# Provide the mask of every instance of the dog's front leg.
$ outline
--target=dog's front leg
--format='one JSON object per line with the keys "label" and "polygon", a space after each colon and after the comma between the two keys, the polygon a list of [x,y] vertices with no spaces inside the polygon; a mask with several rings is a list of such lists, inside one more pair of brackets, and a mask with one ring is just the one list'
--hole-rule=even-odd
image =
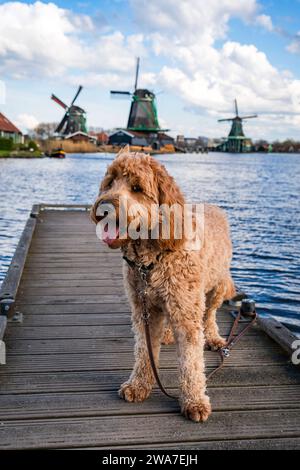
{"label": "dog's front leg", "polygon": [[[143,309],[138,299],[135,299],[134,305],[132,305],[132,324],[135,335],[135,362],[134,367],[129,379],[124,383],[122,385],[119,391],[119,396],[129,402],[140,402],[145,400],[150,394],[155,381],[151,366],[147,347],[144,322],[142,317],[143,313]],[[153,308],[149,308],[150,318],[150,330],[152,347],[156,365],[158,366],[160,347],[164,324],[164,318],[162,312],[152,307]]]}
{"label": "dog's front leg", "polygon": [[205,302],[192,302],[184,300],[181,301],[177,298],[170,302],[170,310],[169,314],[175,337],[179,362],[180,384],[180,401],[182,413],[188,418],[197,422],[206,421],[211,412],[211,407],[209,398],[206,394],[206,382],[204,360],[204,338],[202,322],[203,314],[199,306]]}

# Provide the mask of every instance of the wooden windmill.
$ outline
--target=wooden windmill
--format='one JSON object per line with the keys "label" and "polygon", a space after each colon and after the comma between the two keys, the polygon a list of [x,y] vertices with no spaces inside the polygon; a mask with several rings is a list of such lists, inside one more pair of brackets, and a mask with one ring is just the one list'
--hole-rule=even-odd
{"label": "wooden windmill", "polygon": [[252,115],[240,117],[238,113],[238,108],[237,101],[236,98],[234,102],[235,104],[235,112],[236,114],[234,118],[219,119],[218,122],[224,122],[228,121],[232,122],[231,129],[226,142],[224,145],[225,146],[224,150],[231,153],[240,153],[244,152],[248,150],[247,145],[250,139],[245,136],[243,129],[242,121],[248,119],[257,118],[257,115]]}
{"label": "wooden windmill", "polygon": [[51,99],[61,106],[65,111],[65,113],[61,121],[54,132],[58,133],[64,136],[78,132],[82,132],[87,133],[86,122],[86,114],[84,110],[80,107],[74,104],[80,93],[83,87],[80,85],[70,105],[68,106],[62,101],[53,94],[52,93]]}
{"label": "wooden windmill", "polygon": [[158,132],[163,130],[160,128],[157,115],[156,101],[155,94],[147,89],[142,89],[138,88],[138,82],[140,59],[137,57],[134,90],[133,92],[127,91],[111,90],[111,95],[114,96],[118,95],[131,97],[131,106],[127,126],[127,130],[147,132]]}

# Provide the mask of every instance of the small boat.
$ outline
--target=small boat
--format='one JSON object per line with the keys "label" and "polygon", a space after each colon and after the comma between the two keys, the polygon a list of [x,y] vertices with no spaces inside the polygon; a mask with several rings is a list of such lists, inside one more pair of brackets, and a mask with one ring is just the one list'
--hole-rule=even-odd
{"label": "small boat", "polygon": [[49,157],[54,158],[65,158],[66,154],[66,152],[61,148],[57,148],[59,149],[53,149],[50,154]]}

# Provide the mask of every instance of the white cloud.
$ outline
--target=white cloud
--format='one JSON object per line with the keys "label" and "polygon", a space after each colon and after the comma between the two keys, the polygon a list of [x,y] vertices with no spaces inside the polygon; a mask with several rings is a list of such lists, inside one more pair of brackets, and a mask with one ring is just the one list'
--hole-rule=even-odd
{"label": "white cloud", "polygon": [[151,2],[147,0],[129,0],[139,23],[143,25],[149,32],[156,31],[160,31],[163,35],[167,35],[171,34],[173,40],[186,44],[190,44],[200,39],[206,44],[212,44],[216,39],[224,37],[228,29],[228,21],[230,17],[236,17],[241,18],[245,21],[248,21],[256,15],[258,8],[256,0],[186,0],[178,2],[174,2],[174,0],[152,0]]}
{"label": "white cloud", "polygon": [[1,79],[0,82],[0,105],[5,104],[6,100],[6,89],[5,84]]}
{"label": "white cloud", "polygon": [[272,32],[274,29],[273,23],[271,17],[267,15],[263,14],[256,16],[256,23],[266,29],[267,31]]}
{"label": "white cloud", "polygon": [[[258,25],[270,32],[275,30],[270,16],[260,13],[260,6],[255,0],[223,1],[186,0],[178,3],[178,8],[172,8],[173,0],[153,0],[149,2],[145,0],[130,0],[136,11],[138,21],[143,22],[145,29],[149,31],[149,35],[154,53],[158,56],[164,57],[166,64],[159,73],[157,79],[159,86],[182,98],[187,107],[200,115],[206,114],[209,118],[207,129],[201,131],[208,133],[211,125],[211,118],[232,116],[234,98],[238,98],[241,114],[256,112],[271,115],[293,115],[300,112],[300,80],[295,79],[290,72],[279,70],[271,64],[266,54],[251,44],[242,44],[228,40],[229,22],[234,17],[239,18],[248,25]],[[284,125],[291,126],[295,120],[290,117],[282,121]],[[220,47],[220,40],[224,43]],[[256,125],[251,122],[249,126]]]}
{"label": "white cloud", "polygon": [[294,54],[300,54],[300,32],[298,32],[295,37],[293,41],[288,45],[286,49],[291,53]]}
{"label": "white cloud", "polygon": [[80,41],[75,36],[79,22],[83,28],[89,23],[84,17],[76,17],[72,18],[69,12],[58,7],[52,3],[46,4],[39,2],[28,4],[17,2],[11,2],[0,5],[0,15],[1,19],[0,30],[0,48],[1,68],[3,72],[10,73],[18,77],[29,75],[33,68],[35,74],[39,72],[49,75],[57,75],[64,72],[67,64],[71,66],[83,66],[85,59]]}
{"label": "white cloud", "polygon": [[22,130],[26,131],[33,130],[39,123],[38,119],[34,116],[29,114],[23,113],[25,114],[19,114],[17,117],[16,121],[15,121],[17,126],[21,128]]}
{"label": "white cloud", "polygon": [[53,3],[43,3],[38,1],[32,4],[28,4],[17,2],[11,2],[0,5],[0,58],[1,62],[0,70],[4,75],[19,78],[38,76],[56,77],[65,75],[71,70],[82,71],[87,70],[91,73],[116,72],[121,73],[128,72],[134,65],[136,55],[141,55],[145,53],[142,34],[127,35],[127,37],[118,31],[107,34],[97,34],[92,18],[86,15],[77,15],[70,11],[59,7]]}

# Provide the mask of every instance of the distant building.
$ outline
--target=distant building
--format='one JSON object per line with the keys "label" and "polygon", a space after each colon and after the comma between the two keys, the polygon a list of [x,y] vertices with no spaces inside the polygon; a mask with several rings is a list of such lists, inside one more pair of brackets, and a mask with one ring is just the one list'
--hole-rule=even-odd
{"label": "distant building", "polygon": [[161,147],[165,147],[167,145],[174,145],[174,139],[163,132],[147,132],[119,129],[112,133],[109,137],[108,145],[123,146],[128,144],[132,146],[151,147],[155,150],[159,150]]}
{"label": "distant building", "polygon": [[184,137],[184,135],[178,135],[176,139],[176,144],[177,148],[186,152],[200,152],[206,150],[207,146],[208,139],[207,139],[203,137]]}
{"label": "distant building", "polygon": [[208,139],[207,147],[208,149],[213,151],[218,149],[218,147],[226,142],[226,139],[224,138],[210,138],[212,139]]}
{"label": "distant building", "polygon": [[97,140],[97,144],[100,145],[104,145],[108,144],[109,139],[109,135],[106,132],[102,131],[98,132],[92,131],[88,134],[91,136],[95,137]]}
{"label": "distant building", "polygon": [[23,136],[21,131],[10,121],[1,113],[0,114],[0,137],[10,139],[12,139],[14,143],[18,144],[19,143],[23,143]]}
{"label": "distant building", "polygon": [[77,132],[65,136],[64,140],[70,140],[75,143],[80,142],[88,142],[96,144],[97,142],[97,138],[94,136],[93,136],[81,131],[77,131]]}

